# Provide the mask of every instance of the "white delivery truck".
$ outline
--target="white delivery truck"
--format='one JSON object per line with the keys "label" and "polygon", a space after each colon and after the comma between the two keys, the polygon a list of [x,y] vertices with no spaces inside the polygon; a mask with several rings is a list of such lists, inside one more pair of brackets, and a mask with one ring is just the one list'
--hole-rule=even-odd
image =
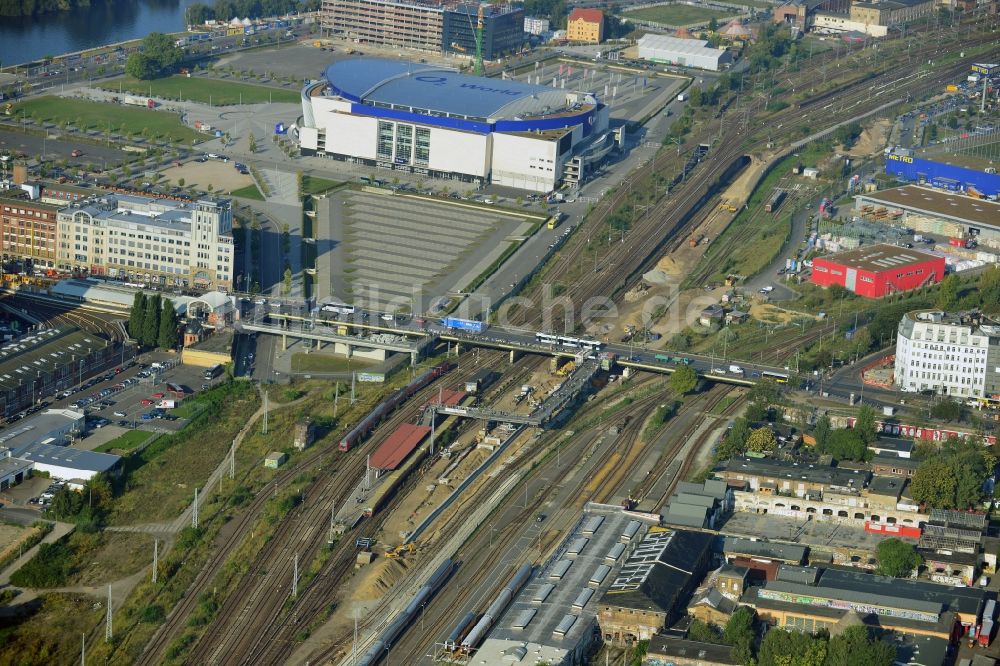
{"label": "white delivery truck", "polygon": [[744,375],[744,370],[740,366],[736,365],[730,365],[728,369],[730,373],[742,376]]}

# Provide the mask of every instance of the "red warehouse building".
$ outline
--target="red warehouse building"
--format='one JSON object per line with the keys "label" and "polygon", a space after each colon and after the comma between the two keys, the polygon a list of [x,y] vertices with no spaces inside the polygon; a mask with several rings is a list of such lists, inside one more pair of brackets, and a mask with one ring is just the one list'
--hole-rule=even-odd
{"label": "red warehouse building", "polygon": [[811,279],[814,284],[825,287],[837,284],[860,296],[878,298],[897,292],[905,291],[941,281],[945,274],[945,258],[927,252],[885,244],[877,244],[814,259]]}

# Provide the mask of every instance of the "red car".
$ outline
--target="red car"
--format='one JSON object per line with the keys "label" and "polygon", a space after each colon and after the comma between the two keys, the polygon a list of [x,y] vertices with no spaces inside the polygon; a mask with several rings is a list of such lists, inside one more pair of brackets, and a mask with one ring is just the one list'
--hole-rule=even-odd
{"label": "red car", "polygon": [[153,393],[151,397],[155,399],[161,399],[165,397],[165,393]]}
{"label": "red car", "polygon": [[142,399],[140,402],[141,405],[146,406],[151,405],[153,404],[153,400],[147,399]]}

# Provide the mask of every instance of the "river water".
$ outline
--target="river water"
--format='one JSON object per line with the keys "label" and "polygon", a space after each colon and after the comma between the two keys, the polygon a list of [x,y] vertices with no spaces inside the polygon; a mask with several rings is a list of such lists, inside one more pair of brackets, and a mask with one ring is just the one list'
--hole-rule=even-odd
{"label": "river water", "polygon": [[57,55],[142,37],[151,32],[177,32],[185,28],[183,15],[185,8],[197,0],[120,0],[114,1],[92,0],[92,7],[22,18],[0,17],[0,63],[5,67],[38,59],[46,55]]}

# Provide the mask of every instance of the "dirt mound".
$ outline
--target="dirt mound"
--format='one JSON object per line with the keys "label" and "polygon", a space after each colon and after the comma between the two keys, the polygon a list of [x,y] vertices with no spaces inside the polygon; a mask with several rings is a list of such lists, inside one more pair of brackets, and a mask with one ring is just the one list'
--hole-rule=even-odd
{"label": "dirt mound", "polygon": [[362,569],[362,575],[352,595],[353,600],[372,600],[379,599],[392,590],[395,585],[407,573],[404,559],[388,560],[379,556],[372,565]]}

